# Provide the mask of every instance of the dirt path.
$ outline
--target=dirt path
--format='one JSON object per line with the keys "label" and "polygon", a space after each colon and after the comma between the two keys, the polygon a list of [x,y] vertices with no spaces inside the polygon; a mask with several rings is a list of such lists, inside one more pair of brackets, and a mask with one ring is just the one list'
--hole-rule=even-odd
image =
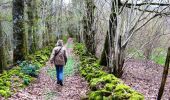
{"label": "dirt path", "polygon": [[23,90],[20,91],[13,95],[12,96],[9,100],[80,100],[81,97],[86,95],[87,91],[88,91],[88,87],[87,83],[84,79],[80,77],[76,70],[77,70],[76,62],[77,62],[75,58],[73,57],[75,57],[72,52],[73,48],[73,40],[70,38],[67,43],[66,46],[68,53],[68,62],[66,66],[65,65],[64,74],[65,76],[64,81],[64,85],[63,87],[59,85],[56,84],[56,78],[55,68],[53,67],[49,67],[49,65],[47,62],[47,67],[45,67],[41,69],[39,77],[36,82],[31,85]]}
{"label": "dirt path", "polygon": [[[163,69],[163,66],[158,65],[151,61],[134,60],[130,60],[125,63],[125,71],[122,78],[125,83],[141,93],[145,95],[145,99],[148,100],[156,100],[156,99],[158,92],[158,91],[161,81]],[[167,79],[167,80],[164,93],[162,99],[163,100],[170,100],[170,74]]]}

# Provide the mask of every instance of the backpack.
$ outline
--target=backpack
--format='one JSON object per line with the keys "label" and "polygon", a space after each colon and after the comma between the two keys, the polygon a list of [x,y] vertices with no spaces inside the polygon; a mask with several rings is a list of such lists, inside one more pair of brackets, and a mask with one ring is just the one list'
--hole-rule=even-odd
{"label": "backpack", "polygon": [[55,58],[54,56],[55,61],[54,59],[56,65],[65,65],[67,61],[67,58],[65,54],[65,49],[64,51],[60,51],[62,50],[62,46],[60,49],[55,51]]}

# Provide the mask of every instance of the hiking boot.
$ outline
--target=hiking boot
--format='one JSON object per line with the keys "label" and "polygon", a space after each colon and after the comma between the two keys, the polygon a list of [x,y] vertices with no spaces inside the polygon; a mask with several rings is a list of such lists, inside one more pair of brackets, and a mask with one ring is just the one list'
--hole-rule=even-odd
{"label": "hiking boot", "polygon": [[57,81],[57,84],[60,84],[60,81]]}
{"label": "hiking boot", "polygon": [[62,86],[63,86],[63,82],[61,81],[58,83]]}

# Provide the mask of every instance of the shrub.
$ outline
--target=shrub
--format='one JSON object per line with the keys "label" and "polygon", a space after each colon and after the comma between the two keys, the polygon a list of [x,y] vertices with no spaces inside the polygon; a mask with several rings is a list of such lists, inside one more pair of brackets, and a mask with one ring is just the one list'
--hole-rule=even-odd
{"label": "shrub", "polygon": [[25,74],[29,75],[33,77],[37,77],[38,75],[38,71],[40,67],[38,65],[34,65],[24,61],[25,62],[23,62],[19,65],[21,68],[21,72]]}

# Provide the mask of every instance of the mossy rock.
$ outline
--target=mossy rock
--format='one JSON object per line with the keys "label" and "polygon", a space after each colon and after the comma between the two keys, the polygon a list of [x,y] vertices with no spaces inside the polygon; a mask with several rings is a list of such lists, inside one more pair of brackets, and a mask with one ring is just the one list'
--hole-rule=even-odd
{"label": "mossy rock", "polygon": [[112,93],[108,91],[104,90],[99,90],[97,91],[92,91],[89,95],[89,100],[103,100],[105,97],[105,99],[111,95]]}
{"label": "mossy rock", "polygon": [[90,73],[86,75],[85,79],[88,81],[89,81],[96,75],[94,73]]}
{"label": "mossy rock", "polygon": [[94,67],[99,68],[100,66],[98,62],[95,62],[91,65]]}
{"label": "mossy rock", "polygon": [[104,81],[105,80],[106,83],[111,83],[113,79],[114,80],[118,80],[115,76],[111,74],[108,74],[101,77]]}
{"label": "mossy rock", "polygon": [[115,89],[114,92],[118,94],[121,93],[119,94],[124,93],[133,93],[135,91],[133,90],[128,86],[121,83],[122,84],[118,84]]}
{"label": "mossy rock", "polygon": [[130,96],[129,100],[144,100],[144,96],[136,92],[132,93],[131,98]]}
{"label": "mossy rock", "polygon": [[11,87],[11,82],[10,81],[6,81],[5,84],[5,86],[10,87]]}
{"label": "mossy rock", "polygon": [[92,91],[98,90],[104,87],[105,85],[105,83],[103,79],[99,78],[93,78],[90,82],[90,87]]}
{"label": "mossy rock", "polygon": [[143,95],[140,94],[124,84],[123,83],[123,82],[114,76],[114,75],[106,73],[107,72],[102,71],[102,69],[99,64],[99,61],[92,55],[86,52],[85,46],[82,45],[84,44],[78,44],[80,43],[76,44],[75,45],[74,49],[76,53],[77,55],[78,53],[81,62],[80,65],[80,72],[83,77],[85,77],[86,80],[89,81],[91,90],[93,91],[87,96],[89,96],[88,100],[142,100],[144,99]]}
{"label": "mossy rock", "polygon": [[115,89],[113,95],[113,99],[117,100],[115,99],[120,100],[125,100],[129,99],[132,95],[132,93],[136,91],[133,90],[128,86],[121,83],[122,84],[118,84]]}
{"label": "mossy rock", "polygon": [[81,74],[84,78],[88,73],[85,71],[87,70],[81,70]]}
{"label": "mossy rock", "polygon": [[112,83],[107,83],[104,88],[108,91],[113,91],[115,89],[116,85]]}
{"label": "mossy rock", "polygon": [[5,90],[0,90],[0,95],[6,98],[10,96],[11,95],[11,91],[10,93],[9,89]]}

